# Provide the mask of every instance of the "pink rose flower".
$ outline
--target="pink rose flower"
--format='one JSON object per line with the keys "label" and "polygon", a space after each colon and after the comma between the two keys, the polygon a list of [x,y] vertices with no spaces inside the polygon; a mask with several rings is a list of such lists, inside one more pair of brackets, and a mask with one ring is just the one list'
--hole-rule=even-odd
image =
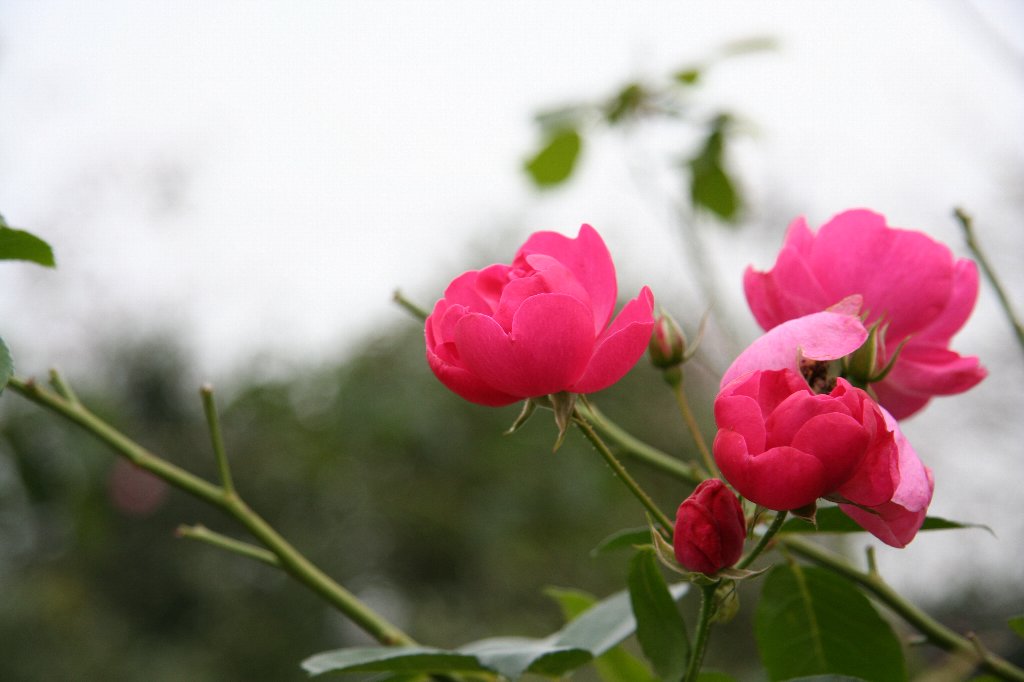
{"label": "pink rose flower", "polygon": [[679,564],[690,571],[713,574],[724,568],[734,565],[740,558],[746,534],[746,525],[741,505],[736,497],[721,480],[711,479],[702,482],[678,508],[673,537],[674,553]]}
{"label": "pink rose flower", "polygon": [[861,295],[868,326],[881,322],[885,333],[879,348],[878,369],[884,368],[900,343],[906,341],[890,374],[872,387],[882,405],[899,420],[922,409],[932,396],[956,394],[970,389],[987,375],[976,357],[962,357],[948,348],[953,335],[963,327],[972,310],[979,290],[976,265],[968,259],[955,259],[948,248],[920,232],[889,227],[883,216],[866,210],[852,210],[837,215],[813,235],[803,218],[796,219],[790,226],[774,267],[766,273],[748,267],[743,280],[747,300],[757,321],[766,331],[790,319],[823,310],[850,295]]}
{"label": "pink rose flower", "polygon": [[724,478],[743,496],[763,506],[779,511],[803,508],[821,497],[837,502],[841,510],[868,531],[889,545],[903,547],[913,539],[923,522],[935,488],[933,478],[901,432],[895,419],[865,393],[841,378],[829,379],[827,363],[857,349],[868,334],[856,315],[858,299],[851,296],[832,309],[781,323],[750,345],[726,372],[714,408],[719,431],[714,442],[714,456]]}
{"label": "pink rose flower", "polygon": [[511,265],[495,264],[481,270],[466,272],[453,280],[425,322],[426,355],[433,373],[452,391],[471,402],[498,407],[528,398],[563,392],[589,393],[601,390],[621,379],[646,351],[654,323],[652,294],[646,286],[611,322],[617,295],[616,273],[609,252],[597,231],[584,224],[575,240],[553,232],[535,232],[517,252]]}

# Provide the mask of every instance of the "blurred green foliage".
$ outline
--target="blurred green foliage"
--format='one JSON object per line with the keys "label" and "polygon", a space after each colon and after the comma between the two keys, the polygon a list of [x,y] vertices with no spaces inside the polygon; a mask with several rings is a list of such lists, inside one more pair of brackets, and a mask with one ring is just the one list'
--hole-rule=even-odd
{"label": "blurred green foliage", "polygon": [[[623,588],[630,553],[607,553],[591,559],[589,551],[612,531],[645,523],[642,512],[585,441],[573,432],[557,454],[551,451],[556,432],[551,413],[541,410],[514,436],[502,436],[518,408],[490,409],[468,404],[441,387],[424,363],[419,325],[404,320],[346,363],[304,369],[283,380],[235,378],[232,400],[221,398],[223,427],[237,487],[248,501],[311,559],[426,644],[449,647],[490,635],[544,635],[561,625],[559,609],[542,591],[546,585],[573,585],[602,596]],[[239,534],[230,521],[179,491],[169,490],[154,510],[141,513],[116,489],[127,485],[146,490],[145,480],[125,483],[112,454],[87,435],[11,395],[0,404],[0,610],[0,680],[103,679],[152,680],[303,679],[297,662],[317,651],[365,642],[366,638],[302,587],[268,567],[172,536],[178,523],[202,523],[227,534]],[[80,383],[106,387],[98,392],[80,388],[80,396],[93,410],[153,451],[214,481],[216,472],[195,387],[185,385],[189,363],[186,354],[159,340],[107,351],[109,365]],[[689,457],[671,397],[652,368],[643,363],[623,382],[595,399],[607,412],[669,452]],[[689,490],[634,465],[638,477],[666,509],[673,509]]]}

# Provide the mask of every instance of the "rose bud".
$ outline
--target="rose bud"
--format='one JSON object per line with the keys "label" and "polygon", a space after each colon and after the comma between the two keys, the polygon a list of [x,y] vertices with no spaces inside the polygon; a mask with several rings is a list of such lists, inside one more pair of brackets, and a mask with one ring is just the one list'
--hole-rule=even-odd
{"label": "rose bud", "polygon": [[677,512],[673,541],[675,556],[680,565],[688,570],[708,574],[713,574],[736,563],[741,555],[746,534],[746,525],[740,502],[720,479],[711,479],[702,482],[680,506]]}
{"label": "rose bud", "polygon": [[426,357],[433,372],[446,387],[471,402],[495,407],[525,399],[566,392],[581,394],[598,391],[618,381],[635,365],[647,348],[653,326],[653,297],[647,286],[612,320],[617,294],[616,270],[603,240],[592,227],[583,224],[575,240],[553,232],[535,232],[517,252],[511,264],[495,264],[481,270],[465,272],[449,284],[442,299],[436,303],[425,324]]}
{"label": "rose bud", "polygon": [[661,312],[656,319],[649,346],[649,357],[652,364],[659,369],[670,369],[683,363],[686,349],[686,337],[676,321],[667,313]]}

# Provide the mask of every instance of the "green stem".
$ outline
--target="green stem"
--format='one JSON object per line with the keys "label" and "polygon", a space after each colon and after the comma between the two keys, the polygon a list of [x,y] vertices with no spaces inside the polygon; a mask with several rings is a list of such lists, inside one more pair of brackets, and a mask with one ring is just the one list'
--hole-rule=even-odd
{"label": "green stem", "polygon": [[687,399],[680,374],[678,378],[669,381],[681,414],[688,430],[699,452],[705,467],[712,477],[721,477],[718,469],[697,422]]}
{"label": "green stem", "polygon": [[719,581],[709,585],[702,586],[702,592],[701,607],[696,631],[694,644],[684,680],[684,682],[695,682],[699,676],[710,633],[711,626],[715,608],[715,596]]}
{"label": "green stem", "polygon": [[1024,682],[1024,670],[993,653],[980,647],[977,641],[960,635],[937,621],[893,590],[877,572],[863,572],[850,565],[844,558],[809,541],[791,534],[784,534],[780,540],[791,551],[850,580],[864,588],[895,613],[925,636],[935,646],[968,660],[1002,679],[1017,682]]}
{"label": "green stem", "polygon": [[624,454],[675,478],[693,484],[699,484],[705,477],[698,469],[636,438],[609,419],[591,403],[582,404],[578,402],[576,408],[599,432],[618,446]]}
{"label": "green stem", "polygon": [[429,313],[425,310],[405,297],[400,290],[396,290],[393,294],[393,301],[422,322],[425,321]]}
{"label": "green stem", "polygon": [[217,462],[223,489],[226,495],[234,495],[235,491],[221,431],[219,418],[214,400],[212,385],[205,384],[200,388],[200,393],[211,439],[211,443]]}
{"label": "green stem", "polygon": [[200,524],[190,526],[182,524],[178,527],[175,534],[179,537],[197,540],[240,555],[280,568],[281,564],[276,555],[261,547],[237,540],[211,530]]}
{"label": "green stem", "polygon": [[33,380],[23,381],[12,377],[8,386],[18,394],[60,415],[96,436],[130,461],[175,486],[222,510],[240,523],[273,554],[283,570],[326,600],[379,642],[386,645],[415,645],[414,640],[367,606],[351,593],[325,574],[292,546],[234,492],[216,486],[151,453],[91,413],[80,403],[71,401],[38,385]]}
{"label": "green stem", "polygon": [[743,558],[735,567],[739,569],[745,569],[759,556],[782,526],[787,516],[787,511],[782,511],[777,513],[771,524],[762,536],[757,544],[746,557]]}
{"label": "green stem", "polygon": [[954,211],[954,215],[960,224],[963,231],[968,247],[995,291],[1006,316],[1012,326],[1019,345],[1024,351],[1024,325],[1015,312],[1007,294],[1002,284],[981,248],[973,228],[973,220],[963,209],[958,207]]}
{"label": "green stem", "polygon": [[649,513],[654,521],[658,523],[667,534],[668,539],[672,537],[673,529],[673,524],[632,477],[614,455],[584,416],[578,407],[574,410],[573,417],[574,421],[585,436],[598,451],[615,474],[626,486]]}

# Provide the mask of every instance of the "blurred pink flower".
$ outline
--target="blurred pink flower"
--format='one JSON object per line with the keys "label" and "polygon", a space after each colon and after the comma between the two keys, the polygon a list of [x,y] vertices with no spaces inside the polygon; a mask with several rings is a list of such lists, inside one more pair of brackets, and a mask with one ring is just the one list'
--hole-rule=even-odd
{"label": "blurred pink flower", "polygon": [[976,265],[968,259],[955,259],[948,248],[920,232],[889,227],[882,215],[866,210],[850,210],[834,217],[813,234],[802,217],[791,224],[773,269],[763,273],[748,267],[744,277],[744,290],[753,315],[766,331],[788,320],[825,309],[847,296],[861,295],[868,326],[881,322],[885,332],[880,344],[877,370],[885,366],[901,342],[906,341],[890,374],[883,380],[871,385],[881,404],[899,420],[922,409],[932,396],[954,394],[969,390],[987,375],[976,357],[962,357],[948,348],[952,337],[964,325],[973,308],[979,290]]}
{"label": "blurred pink flower", "polygon": [[610,254],[596,230],[584,224],[575,240],[553,232],[535,232],[518,251],[511,265],[495,264],[481,270],[464,273],[451,282],[425,322],[426,355],[431,368],[440,381],[457,394],[474,403],[495,406],[560,392],[589,393],[603,389],[622,378],[646,351],[654,323],[652,294],[646,286],[611,322],[617,294],[616,274]]}
{"label": "blurred pink flower", "polygon": [[674,553],[680,565],[691,571],[712,574],[737,562],[741,555],[746,533],[746,526],[743,511],[738,499],[721,480],[711,479],[702,482],[678,508],[673,537]]}

